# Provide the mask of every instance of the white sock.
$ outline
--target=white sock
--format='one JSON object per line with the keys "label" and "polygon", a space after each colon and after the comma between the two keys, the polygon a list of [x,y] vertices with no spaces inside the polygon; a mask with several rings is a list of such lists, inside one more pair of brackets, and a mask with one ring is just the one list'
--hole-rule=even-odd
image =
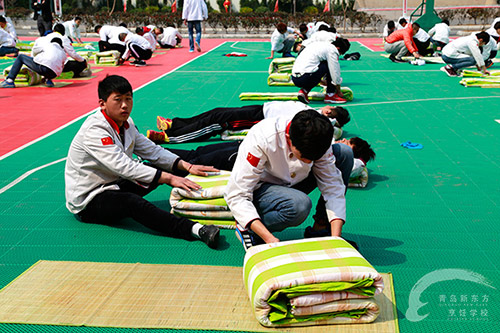
{"label": "white sock", "polygon": [[194,237],[199,238],[200,238],[199,232],[200,230],[203,226],[202,224],[198,223],[197,223],[193,225],[191,232]]}
{"label": "white sock", "polygon": [[10,83],[11,83],[15,82],[10,78],[7,78],[6,81]]}

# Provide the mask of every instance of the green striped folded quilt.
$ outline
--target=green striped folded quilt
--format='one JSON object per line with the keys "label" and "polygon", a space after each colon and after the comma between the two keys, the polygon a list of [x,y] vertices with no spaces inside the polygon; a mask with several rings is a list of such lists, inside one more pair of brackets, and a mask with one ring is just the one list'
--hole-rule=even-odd
{"label": "green striped folded quilt", "polygon": [[500,87],[500,77],[490,77],[488,78],[464,78],[460,80],[460,84],[464,85],[466,87],[482,87],[486,86],[493,87]]}
{"label": "green striped folded quilt", "polygon": [[[235,228],[235,220],[223,197],[227,182],[230,176],[230,171],[220,171],[220,174],[211,176],[204,177],[192,175],[185,177],[202,186],[202,189],[198,191],[189,191],[176,187],[172,189],[170,197],[170,204],[172,208],[172,213],[178,216],[182,216],[194,220],[203,224],[214,224],[226,228]],[[220,223],[215,221],[223,221]]]}
{"label": "green striped folded quilt", "polygon": [[[242,130],[226,130],[222,132],[220,136],[222,141],[230,141],[243,140],[247,134],[249,130],[250,129],[246,129]],[[334,126],[334,140],[337,140],[341,138],[343,132],[342,128],[341,128]]]}
{"label": "green striped folded quilt", "polygon": [[462,77],[472,77],[491,78],[500,77],[500,70],[494,70],[488,72],[491,74],[487,75],[483,74],[481,71],[471,70],[462,70]]}
{"label": "green striped folded quilt", "polygon": [[289,73],[273,73],[269,74],[268,79],[267,81],[269,86],[294,86],[294,84],[291,79],[291,74]]}
{"label": "green striped folded quilt", "polygon": [[120,51],[116,51],[112,50],[114,51],[97,52],[94,54],[94,58],[95,64],[104,65],[118,65],[118,61],[120,57]]}
{"label": "green striped folded quilt", "polygon": [[[240,100],[244,101],[247,100],[298,100],[297,93],[293,92],[277,92],[273,93],[269,92],[244,92],[239,95]],[[325,97],[325,92],[324,91],[320,92],[310,92],[308,95],[309,99],[315,101],[323,101]],[[350,88],[346,87],[342,87],[341,90],[344,95],[344,98],[348,101],[353,101],[353,92]]]}
{"label": "green striped folded quilt", "polygon": [[376,319],[381,310],[372,297],[381,293],[384,287],[382,277],[363,256],[341,237],[321,237],[252,246],[245,255],[243,273],[244,282],[256,317],[261,325],[268,327],[301,326],[335,324],[369,323]]}
{"label": "green striped folded quilt", "polygon": [[272,60],[269,66],[269,71],[268,69],[269,74],[274,73],[291,73],[295,60],[296,59],[291,57],[288,57],[284,58],[276,58]]}
{"label": "green striped folded quilt", "polygon": [[[16,86],[31,86],[35,85],[40,84],[42,80],[42,76],[38,73],[29,68],[24,65],[23,65],[21,69],[16,77],[15,82],[14,80]],[[12,66],[8,66],[10,67],[5,68],[3,74],[6,77],[10,73]]]}

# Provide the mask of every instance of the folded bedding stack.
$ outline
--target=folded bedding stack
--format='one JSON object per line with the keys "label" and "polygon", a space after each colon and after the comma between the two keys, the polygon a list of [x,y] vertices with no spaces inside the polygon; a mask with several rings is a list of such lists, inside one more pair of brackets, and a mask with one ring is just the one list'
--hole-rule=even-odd
{"label": "folded bedding stack", "polygon": [[[240,141],[244,139],[247,134],[249,130],[250,129],[245,129],[241,130],[226,130],[221,133],[221,140],[226,141]],[[336,127],[334,125],[334,140],[337,140],[341,138],[343,132],[342,128]]]}
{"label": "folded bedding stack", "polygon": [[268,74],[277,73],[291,73],[295,60],[295,58],[288,57],[286,58],[276,58],[271,61],[268,72],[270,73]]}
{"label": "folded bedding stack", "polygon": [[268,327],[303,326],[317,325],[371,323],[379,316],[380,308],[372,297],[381,293],[384,287],[382,277],[358,251],[340,237],[322,237],[253,246],[247,251],[244,261],[244,282],[256,317],[261,325]]}
{"label": "folded bedding stack", "polygon": [[462,70],[462,75],[464,78],[469,77],[475,77],[490,78],[494,78],[498,77],[500,80],[500,70],[492,70],[488,72],[491,74],[487,75],[483,74],[481,71],[471,70]]}
{"label": "folded bedding stack", "polygon": [[[239,94],[239,97],[241,101],[248,100],[298,100],[297,93],[295,92],[278,92],[274,93],[266,92],[247,92]],[[312,91],[308,94],[309,100],[316,101],[323,101],[325,97],[325,88],[322,92],[316,92]],[[350,88],[346,87],[342,87],[341,90],[344,95],[344,98],[348,101],[353,101],[353,92]]]}
{"label": "folded bedding stack", "polygon": [[495,76],[491,77],[487,77],[485,78],[477,77],[462,78],[459,83],[466,87],[487,87],[496,88],[500,87],[500,76],[495,77]]}
{"label": "folded bedding stack", "polygon": [[115,66],[118,65],[118,62],[120,58],[120,52],[118,51],[106,51],[104,52],[96,52],[94,56],[94,58],[95,64],[102,65],[111,65]]}
{"label": "folded bedding stack", "polygon": [[[24,65],[23,66],[16,77],[15,81],[14,82],[16,86],[31,86],[35,85],[40,84],[42,80],[42,76]],[[9,68],[4,69],[3,75],[6,77],[10,72],[12,66],[7,67]]]}
{"label": "folded bedding stack", "polygon": [[29,52],[31,51],[34,44],[34,42],[17,42],[15,47],[19,49],[19,51]]}
{"label": "folded bedding stack", "polygon": [[224,228],[235,229],[235,220],[223,197],[226,186],[230,175],[230,171],[220,171],[220,174],[204,177],[192,175],[185,177],[202,186],[202,189],[198,191],[187,191],[181,188],[172,188],[170,199],[170,204],[172,208],[172,213],[176,215],[185,217],[202,224],[212,224]]}
{"label": "folded bedding stack", "polygon": [[90,51],[77,51],[77,54],[84,58],[84,59],[88,61],[92,59],[94,59],[96,52]]}
{"label": "folded bedding stack", "polygon": [[294,86],[294,84],[291,79],[291,74],[289,73],[273,73],[269,74],[268,79],[267,81],[269,86]]}
{"label": "folded bedding stack", "polygon": [[359,187],[363,188],[367,186],[368,182],[368,171],[365,164],[359,159],[354,158],[354,165],[350,175],[350,179],[349,182],[348,187]]}

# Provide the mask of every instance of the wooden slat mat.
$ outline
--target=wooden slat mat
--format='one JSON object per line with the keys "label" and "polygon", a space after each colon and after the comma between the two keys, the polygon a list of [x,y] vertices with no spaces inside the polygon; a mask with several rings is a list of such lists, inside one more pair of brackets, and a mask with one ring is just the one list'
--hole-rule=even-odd
{"label": "wooden slat mat", "polygon": [[[0,322],[5,323],[134,328],[161,328],[184,329],[291,332],[325,332],[325,326],[282,329],[269,329],[260,325],[255,318],[246,292],[243,285],[241,267],[180,265],[135,264],[84,262],[39,261],[0,291]],[[327,328],[329,332],[398,332],[391,274],[383,274],[386,287],[384,293],[375,298],[381,307],[381,315],[373,324],[332,325]]]}

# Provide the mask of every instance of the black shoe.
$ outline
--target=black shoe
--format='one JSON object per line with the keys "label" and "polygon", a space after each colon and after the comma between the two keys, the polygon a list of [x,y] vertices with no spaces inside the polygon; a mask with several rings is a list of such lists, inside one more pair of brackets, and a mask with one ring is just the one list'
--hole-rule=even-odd
{"label": "black shoe", "polygon": [[141,67],[146,66],[146,62],[142,60],[140,60],[136,62],[135,65],[137,67]]}
{"label": "black shoe", "polygon": [[331,236],[331,230],[332,229],[328,228],[317,230],[313,230],[313,228],[311,226],[307,226],[304,233],[304,238],[308,238],[323,237]]}
{"label": "black shoe", "polygon": [[407,61],[397,58],[396,57],[395,55],[391,54],[389,58],[392,62],[399,63],[406,63]]}
{"label": "black shoe", "polygon": [[359,250],[359,248],[356,242],[343,238],[343,239],[356,249],[358,252]]}
{"label": "black shoe", "polygon": [[219,238],[219,234],[220,232],[219,228],[213,225],[205,225],[199,230],[199,235],[202,241],[207,244],[210,248],[215,249],[218,247]]}
{"label": "black shoe", "polygon": [[245,251],[248,251],[249,248],[256,245],[264,244],[265,242],[258,236],[253,233],[251,233],[248,231],[240,231],[237,227],[236,232],[236,236],[240,241],[242,244]]}

